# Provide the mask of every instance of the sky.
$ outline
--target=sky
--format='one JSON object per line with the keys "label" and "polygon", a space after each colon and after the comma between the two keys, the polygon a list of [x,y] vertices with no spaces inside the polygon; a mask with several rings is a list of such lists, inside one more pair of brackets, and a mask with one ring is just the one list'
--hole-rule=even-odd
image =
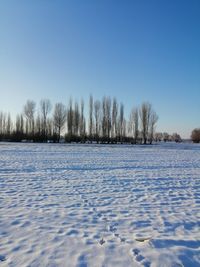
{"label": "sky", "polygon": [[87,102],[91,93],[95,99],[101,99],[104,95],[118,98],[118,102],[124,102],[127,117],[132,107],[140,105],[144,101],[150,102],[159,116],[157,131],[177,132],[184,138],[188,138],[194,128],[200,127],[200,0],[194,0],[94,0],[29,0],[1,0],[0,5],[0,111],[11,112],[12,116],[22,112],[24,105],[28,99],[38,102],[43,98],[51,99],[52,104],[59,102],[68,103],[70,97],[77,100],[84,98]]}

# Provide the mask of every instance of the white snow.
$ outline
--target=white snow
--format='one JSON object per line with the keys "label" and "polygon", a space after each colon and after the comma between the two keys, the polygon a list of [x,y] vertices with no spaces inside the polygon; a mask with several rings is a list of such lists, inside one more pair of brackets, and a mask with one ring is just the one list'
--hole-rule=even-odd
{"label": "white snow", "polygon": [[200,267],[200,146],[191,144],[179,144],[144,146],[118,145],[81,145],[51,144],[22,144],[0,143],[0,266],[28,266],[35,267],[42,266],[113,267],[117,266],[174,267]]}

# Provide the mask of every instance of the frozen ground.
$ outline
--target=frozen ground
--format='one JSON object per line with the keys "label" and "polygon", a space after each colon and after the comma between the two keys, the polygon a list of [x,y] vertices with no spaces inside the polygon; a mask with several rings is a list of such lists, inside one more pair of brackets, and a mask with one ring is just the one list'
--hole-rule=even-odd
{"label": "frozen ground", "polygon": [[21,267],[25,266],[38,267],[42,266],[91,267],[127,267],[131,266],[158,267],[166,266],[173,267],[200,267],[200,146],[190,144],[142,146],[61,145],[45,144],[12,144],[0,143],[0,267],[9,266]]}

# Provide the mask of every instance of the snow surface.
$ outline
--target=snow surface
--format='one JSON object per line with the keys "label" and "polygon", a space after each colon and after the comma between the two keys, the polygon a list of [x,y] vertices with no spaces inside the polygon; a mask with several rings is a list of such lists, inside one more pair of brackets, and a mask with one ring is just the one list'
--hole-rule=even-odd
{"label": "snow surface", "polygon": [[27,266],[36,267],[40,266],[99,267],[131,266],[160,267],[164,266],[175,267],[185,266],[190,267],[200,267],[200,146],[189,144],[179,144],[144,146],[118,145],[81,145],[51,144],[22,144],[0,143],[0,266]]}

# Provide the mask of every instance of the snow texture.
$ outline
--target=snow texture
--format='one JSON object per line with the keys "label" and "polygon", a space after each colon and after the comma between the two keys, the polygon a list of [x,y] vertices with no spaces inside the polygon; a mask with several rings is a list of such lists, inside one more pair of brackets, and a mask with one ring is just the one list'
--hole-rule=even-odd
{"label": "snow texture", "polygon": [[115,145],[81,145],[51,144],[22,144],[0,143],[0,267],[11,266],[27,266],[36,267],[40,266],[93,267],[137,266],[150,267],[200,267],[200,146],[189,144],[172,144],[147,146]]}

